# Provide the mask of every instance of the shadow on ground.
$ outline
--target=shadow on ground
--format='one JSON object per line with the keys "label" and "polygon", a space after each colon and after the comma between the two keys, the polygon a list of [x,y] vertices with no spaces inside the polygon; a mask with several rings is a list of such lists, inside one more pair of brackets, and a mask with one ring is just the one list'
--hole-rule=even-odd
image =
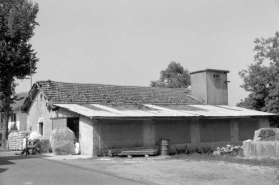
{"label": "shadow on ground", "polygon": [[7,165],[16,164],[10,161],[16,160],[20,160],[36,158],[45,158],[50,156],[46,155],[42,155],[44,154],[36,155],[15,155],[15,152],[5,152],[0,153],[0,166],[3,165]]}
{"label": "shadow on ground", "polygon": [[9,169],[4,168],[0,168],[0,173],[2,173],[8,170]]}

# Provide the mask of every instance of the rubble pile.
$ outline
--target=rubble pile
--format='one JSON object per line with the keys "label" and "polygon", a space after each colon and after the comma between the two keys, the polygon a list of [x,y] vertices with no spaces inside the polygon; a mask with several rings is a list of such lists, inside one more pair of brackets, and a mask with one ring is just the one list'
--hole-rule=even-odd
{"label": "rubble pile", "polygon": [[279,140],[279,128],[261,128],[263,129],[256,130],[255,133],[253,140],[256,141],[272,141]]}
{"label": "rubble pile", "polygon": [[243,147],[241,146],[226,145],[226,147],[221,147],[223,148],[217,147],[217,151],[215,151],[214,150],[213,155],[223,155],[238,156],[242,154],[243,152]]}

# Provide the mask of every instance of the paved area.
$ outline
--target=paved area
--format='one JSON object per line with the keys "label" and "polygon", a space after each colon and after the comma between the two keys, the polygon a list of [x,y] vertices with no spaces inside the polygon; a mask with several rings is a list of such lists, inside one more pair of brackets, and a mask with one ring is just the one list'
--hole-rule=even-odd
{"label": "paved area", "polygon": [[49,184],[58,185],[65,185],[94,184],[98,185],[107,184],[113,184],[115,185],[120,184],[126,185],[134,184],[136,185],[144,183],[130,179],[125,178],[106,172],[99,170],[92,170],[72,165],[59,162],[59,161],[64,160],[77,158],[82,159],[88,158],[88,156],[54,156],[50,154],[48,155],[24,156],[18,156],[14,155],[14,152],[0,152],[0,185],[22,184],[26,184],[51,185]]}

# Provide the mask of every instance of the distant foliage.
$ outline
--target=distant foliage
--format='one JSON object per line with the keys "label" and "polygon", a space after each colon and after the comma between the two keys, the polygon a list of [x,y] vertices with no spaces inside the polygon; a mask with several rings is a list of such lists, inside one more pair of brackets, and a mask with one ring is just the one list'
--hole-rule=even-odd
{"label": "distant foliage", "polygon": [[160,75],[160,79],[156,81],[151,81],[150,87],[156,87],[175,88],[186,88],[191,85],[190,79],[190,75],[188,70],[183,68],[184,67],[179,64],[181,63],[171,62],[166,69],[161,71]]}
{"label": "distant foliage", "polygon": [[[247,70],[243,70],[239,72],[240,77],[244,80],[244,84],[241,87],[245,89],[246,91],[251,92],[248,97],[243,100],[236,105],[238,106],[256,110],[278,114],[279,112],[279,32],[276,32],[274,37],[271,37],[267,39],[262,38],[260,39],[257,38],[254,42],[256,45],[254,49],[256,53],[254,57],[255,63],[249,65]],[[271,126],[279,127],[279,123],[278,118],[271,120]],[[269,61],[269,65],[264,65],[264,61]]]}

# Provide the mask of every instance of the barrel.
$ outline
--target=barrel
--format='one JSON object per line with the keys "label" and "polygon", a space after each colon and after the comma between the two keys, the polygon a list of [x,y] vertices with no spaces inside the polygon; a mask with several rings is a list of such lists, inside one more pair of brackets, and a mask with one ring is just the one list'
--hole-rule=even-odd
{"label": "barrel", "polygon": [[160,139],[159,142],[159,146],[160,154],[163,155],[169,155],[169,146],[170,140],[168,139]]}

